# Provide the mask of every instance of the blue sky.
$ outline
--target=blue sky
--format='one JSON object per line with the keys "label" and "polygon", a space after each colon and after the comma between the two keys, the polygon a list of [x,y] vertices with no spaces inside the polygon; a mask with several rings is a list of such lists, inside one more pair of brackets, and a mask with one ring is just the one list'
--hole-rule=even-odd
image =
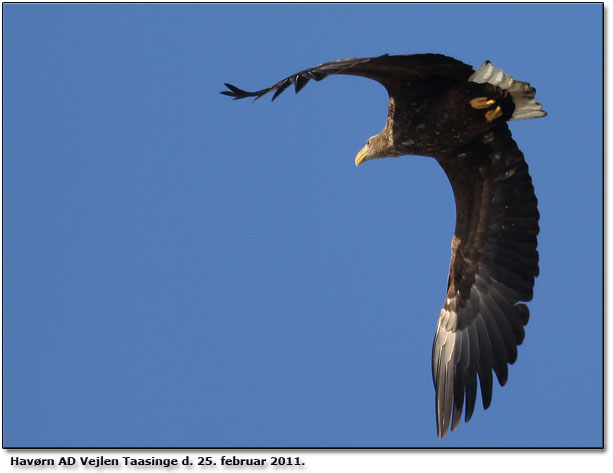
{"label": "blue sky", "polygon": [[[4,439],[4,447],[256,447],[601,446],[602,425],[602,10],[600,5],[4,5],[3,115]],[[387,97],[381,85],[358,77],[335,77],[309,85],[297,96],[290,90],[274,102],[234,102],[218,93],[226,82],[256,90],[309,66],[339,58],[422,52],[444,53],[477,67],[486,58],[518,79],[531,82],[549,117],[511,123],[511,130],[529,164],[541,210],[540,265],[526,338],[505,388],[495,385],[492,406],[484,412],[479,404],[471,421],[437,441],[430,359],[437,318],[444,298],[455,214],[451,190],[443,172],[432,158],[412,157],[372,161],[356,169],[352,160],[367,139],[385,124]]]}

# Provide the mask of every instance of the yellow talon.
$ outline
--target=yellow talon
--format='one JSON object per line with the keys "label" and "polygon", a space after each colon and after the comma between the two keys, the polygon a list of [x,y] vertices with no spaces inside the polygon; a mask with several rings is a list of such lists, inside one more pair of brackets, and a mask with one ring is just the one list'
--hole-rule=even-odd
{"label": "yellow talon", "polygon": [[488,122],[490,122],[499,117],[502,115],[502,111],[500,106],[496,106],[493,110],[490,110],[485,113],[485,118],[486,118]]}
{"label": "yellow talon", "polygon": [[482,109],[487,108],[495,104],[495,100],[491,99],[489,99],[486,97],[478,97],[471,100],[470,103],[471,106],[476,109]]}

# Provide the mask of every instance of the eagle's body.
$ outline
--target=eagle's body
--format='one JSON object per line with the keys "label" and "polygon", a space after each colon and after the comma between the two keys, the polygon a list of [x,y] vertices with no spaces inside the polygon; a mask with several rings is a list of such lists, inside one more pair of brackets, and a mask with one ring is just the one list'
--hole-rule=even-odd
{"label": "eagle's body", "polygon": [[544,116],[541,106],[534,101],[534,89],[526,83],[517,81],[487,61],[477,71],[455,59],[434,54],[344,59],[323,64],[290,76],[269,88],[254,92],[246,92],[228,84],[229,91],[221,92],[234,98],[259,97],[274,90],[273,100],[292,83],[298,92],[310,79],[319,80],[333,74],[358,75],[376,80],[385,86],[390,97],[386,124],[382,132],[370,138],[356,158],[356,165],[370,159],[408,155],[434,156],[445,172],[453,189],[456,206],[456,220],[446,298],[440,314],[432,354],[438,434],[441,438],[458,424],[466,400],[465,419],[470,420],[476,399],[478,374],[484,408],[489,406],[492,393],[492,370],[502,386],[507,382],[507,366],[517,359],[517,347],[523,340],[529,312],[522,302],[531,300],[534,280],[538,273],[537,235],[539,231],[537,202],[523,155],[511,137],[506,121]]}

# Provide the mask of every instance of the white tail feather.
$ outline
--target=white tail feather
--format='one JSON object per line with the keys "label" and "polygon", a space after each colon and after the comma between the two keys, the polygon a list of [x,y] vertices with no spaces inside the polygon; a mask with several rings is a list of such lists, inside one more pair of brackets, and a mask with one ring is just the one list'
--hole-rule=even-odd
{"label": "white tail feather", "polygon": [[510,120],[516,120],[543,117],[548,114],[542,110],[542,105],[535,100],[535,89],[525,82],[517,81],[511,76],[503,72],[502,69],[494,67],[490,61],[486,61],[469,77],[469,81],[477,83],[488,83],[508,91],[515,105],[515,109]]}

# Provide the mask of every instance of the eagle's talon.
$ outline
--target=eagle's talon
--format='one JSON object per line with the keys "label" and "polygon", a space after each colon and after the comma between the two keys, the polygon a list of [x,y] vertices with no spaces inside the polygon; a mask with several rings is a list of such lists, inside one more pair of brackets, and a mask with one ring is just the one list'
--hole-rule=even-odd
{"label": "eagle's talon", "polygon": [[485,113],[485,117],[488,122],[490,122],[499,117],[502,115],[502,110],[500,106],[496,106],[493,110],[490,110]]}
{"label": "eagle's talon", "polygon": [[478,97],[471,100],[470,99],[470,104],[472,108],[479,109],[483,109],[488,108],[495,104],[495,100],[491,99],[489,99],[486,97]]}

